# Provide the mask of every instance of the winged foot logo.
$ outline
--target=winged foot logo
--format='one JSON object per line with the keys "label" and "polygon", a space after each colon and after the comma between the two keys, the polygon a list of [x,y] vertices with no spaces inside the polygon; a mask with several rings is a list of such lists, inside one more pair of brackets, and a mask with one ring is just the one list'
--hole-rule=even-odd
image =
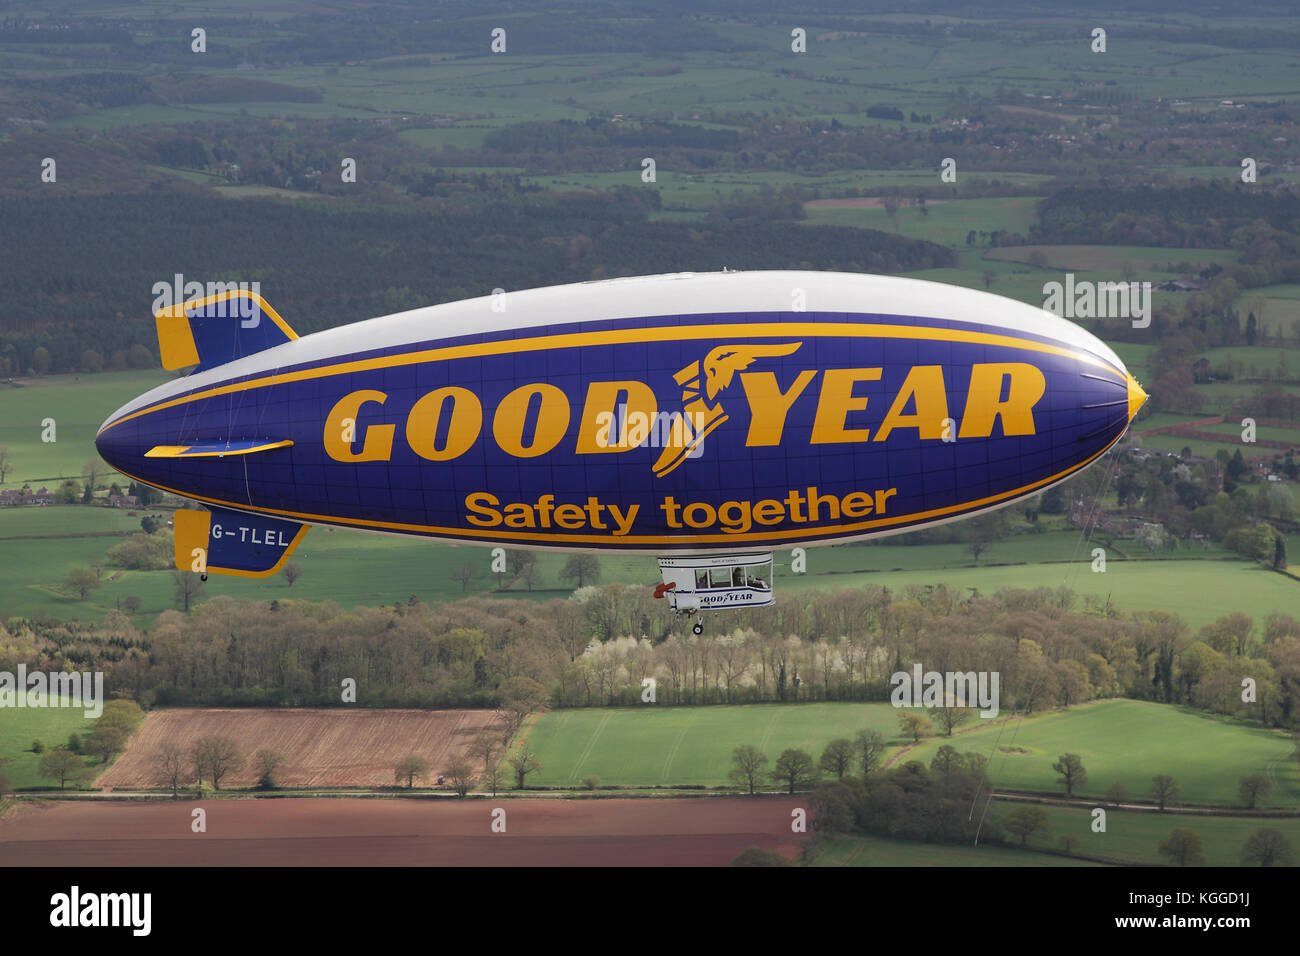
{"label": "winged foot logo", "polygon": [[704,385],[701,390],[701,362],[693,362],[675,374],[673,379],[682,387],[681,398],[685,409],[673,418],[671,430],[675,442],[667,444],[652,468],[656,477],[664,477],[688,458],[701,451],[704,437],[728,420],[721,404],[708,404],[723,390],[730,386],[737,372],[747,369],[759,358],[787,356],[798,350],[802,343],[798,342],[780,345],[732,345],[715,347],[703,361]]}

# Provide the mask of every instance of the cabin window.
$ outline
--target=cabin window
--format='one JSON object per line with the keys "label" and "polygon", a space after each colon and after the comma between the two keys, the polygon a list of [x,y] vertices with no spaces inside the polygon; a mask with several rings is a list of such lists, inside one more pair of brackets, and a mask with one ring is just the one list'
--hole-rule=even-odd
{"label": "cabin window", "polygon": [[710,570],[711,587],[716,588],[726,588],[730,586],[731,578],[731,567],[722,567],[720,568],[714,568]]}
{"label": "cabin window", "polygon": [[770,591],[771,571],[771,562],[760,565],[752,566],[745,569],[747,577],[747,586]]}
{"label": "cabin window", "polygon": [[701,590],[709,587],[708,578],[708,570],[700,568],[695,570],[696,589]]}

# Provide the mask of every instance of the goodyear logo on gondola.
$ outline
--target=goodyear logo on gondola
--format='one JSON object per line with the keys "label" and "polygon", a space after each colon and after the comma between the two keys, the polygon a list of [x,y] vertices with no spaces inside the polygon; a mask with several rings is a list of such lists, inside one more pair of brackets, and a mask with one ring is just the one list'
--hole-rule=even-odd
{"label": "goodyear logo on gondola", "polygon": [[[424,393],[408,409],[393,407],[386,392],[372,388],[353,391],[338,399],[327,415],[323,430],[324,451],[337,463],[390,462],[399,435],[415,455],[432,462],[454,462],[488,435],[502,452],[526,460],[560,450],[579,455],[612,455],[647,446],[662,449],[652,466],[655,476],[663,477],[702,452],[707,436],[729,420],[737,407],[747,412],[746,447],[780,446],[792,405],[807,395],[817,399],[808,443],[818,445],[888,441],[892,435],[911,429],[919,439],[988,438],[999,421],[1003,437],[1035,435],[1034,408],[1046,391],[1045,375],[1037,366],[1024,362],[991,362],[970,364],[969,384],[961,408],[951,408],[943,364],[913,365],[894,394],[882,397],[890,403],[878,426],[850,426],[849,418],[880,399],[862,394],[864,384],[882,380],[883,367],[806,368],[782,380],[774,370],[763,368],[764,361],[798,354],[803,342],[719,345],[672,375],[681,397],[663,408],[653,384],[635,379],[590,380],[583,394],[571,395],[555,384],[537,381],[515,387],[490,409],[471,388],[451,384]],[[360,417],[376,413],[389,420],[358,427]]]}

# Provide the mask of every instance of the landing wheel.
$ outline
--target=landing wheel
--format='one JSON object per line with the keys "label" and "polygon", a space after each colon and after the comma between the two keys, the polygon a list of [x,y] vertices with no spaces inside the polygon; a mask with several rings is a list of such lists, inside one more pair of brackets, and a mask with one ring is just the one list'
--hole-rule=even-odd
{"label": "landing wheel", "polygon": [[694,623],[692,630],[694,634],[698,635],[702,634],[703,630],[703,622],[698,621]]}
{"label": "landing wheel", "polygon": [[202,582],[206,582],[208,580],[208,576],[206,572],[200,575],[200,578]]}

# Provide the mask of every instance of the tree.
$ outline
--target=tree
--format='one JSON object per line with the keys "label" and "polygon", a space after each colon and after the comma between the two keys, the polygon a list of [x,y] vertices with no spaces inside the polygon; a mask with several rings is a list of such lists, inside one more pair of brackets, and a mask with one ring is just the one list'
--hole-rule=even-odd
{"label": "tree", "polygon": [[1106,796],[1107,802],[1114,807],[1118,807],[1126,802],[1130,799],[1130,795],[1126,788],[1119,782],[1115,782],[1108,790]]}
{"label": "tree", "polygon": [[188,571],[173,571],[174,597],[176,602],[182,605],[184,613],[188,614],[192,603],[204,595],[204,586],[198,574]]}
{"label": "tree", "polygon": [[854,740],[858,763],[864,777],[875,771],[879,764],[885,749],[885,739],[880,732],[870,729],[863,729],[858,732]]}
{"label": "tree", "polygon": [[1243,802],[1247,802],[1250,809],[1254,810],[1258,799],[1267,799],[1272,789],[1272,782],[1266,775],[1256,773],[1239,778],[1239,794]]}
{"label": "tree", "polygon": [[1087,774],[1080,758],[1077,754],[1065,753],[1053,764],[1053,768],[1062,778],[1061,782],[1065,785],[1067,798],[1072,797],[1074,788],[1086,784],[1087,780]]}
{"label": "tree", "polygon": [[1044,492],[1039,511],[1045,514],[1061,514],[1065,512],[1066,508],[1062,486],[1056,485]]}
{"label": "tree", "polygon": [[1204,863],[1203,841],[1198,832],[1187,828],[1175,828],[1167,838],[1158,844],[1158,852],[1180,866],[1197,865]]}
{"label": "tree", "polygon": [[135,497],[138,505],[141,507],[146,507],[158,501],[160,493],[151,486],[141,483],[132,482],[128,488],[128,494]]}
{"label": "tree", "polygon": [[4,483],[6,477],[13,467],[13,461],[10,449],[4,446],[0,446],[0,484]]}
{"label": "tree", "polygon": [[842,779],[849,770],[852,764],[854,756],[854,746],[852,741],[847,738],[835,738],[828,743],[820,757],[819,764],[822,771],[834,775],[836,779]]}
{"label": "tree", "polygon": [[503,762],[500,760],[495,760],[487,765],[484,775],[484,782],[491,790],[492,796],[496,796],[504,776]]}
{"label": "tree", "polygon": [[91,775],[82,757],[65,749],[57,749],[44,754],[39,762],[38,769],[40,776],[59,780],[60,790],[65,788],[67,782],[79,783]]}
{"label": "tree", "polygon": [[968,722],[973,717],[973,712],[970,708],[952,707],[935,708],[935,716],[940,726],[944,728],[945,735],[951,738],[954,728]]}
{"label": "tree", "polygon": [[744,745],[734,749],[732,759],[733,765],[729,775],[730,779],[737,784],[748,788],[749,794],[754,795],[757,782],[761,777],[768,762],[768,757],[751,745]]}
{"label": "tree", "polygon": [[1257,865],[1265,867],[1276,865],[1293,865],[1296,859],[1292,846],[1282,832],[1274,828],[1266,827],[1253,832],[1247,839],[1243,847],[1241,859],[1243,865]]}
{"label": "tree", "polygon": [[181,784],[188,781],[186,777],[187,762],[182,748],[173,742],[165,742],[154,754],[152,758],[155,779],[161,784],[170,788],[175,799]]}
{"label": "tree", "polygon": [[526,569],[536,565],[536,552],[521,550],[506,550],[506,567],[513,579],[517,580],[524,576]]}
{"label": "tree", "polygon": [[72,479],[67,479],[61,484],[57,494],[57,500],[63,504],[75,504],[81,496],[80,488],[76,480]]}
{"label": "tree", "polygon": [[1051,831],[1051,822],[1050,817],[1046,810],[1037,806],[1021,806],[1012,811],[1003,822],[1005,829],[1014,835],[1019,837],[1021,847],[1027,846],[1029,839],[1041,832],[1044,836],[1049,836]]}
{"label": "tree", "polygon": [[65,748],[74,753],[81,754],[83,751],[82,741],[79,734],[71,733]]}
{"label": "tree", "polygon": [[930,765],[931,770],[942,775],[945,781],[949,780],[954,769],[959,769],[963,764],[962,755],[951,745],[945,744],[939,747]]}
{"label": "tree", "polygon": [[594,584],[599,582],[601,572],[598,558],[594,555],[578,554],[569,558],[559,576],[562,581],[576,581],[576,588],[581,588],[589,581]]}
{"label": "tree", "polygon": [[394,776],[395,781],[400,782],[405,779],[408,790],[413,787],[414,781],[418,778],[422,780],[426,779],[429,771],[429,764],[425,759],[414,754],[411,754],[401,760],[395,767]]}
{"label": "tree", "polygon": [[464,760],[458,760],[445,771],[445,775],[460,798],[465,798],[472,786],[474,770],[471,764]]}
{"label": "tree", "polygon": [[131,700],[123,699],[115,699],[107,702],[104,706],[102,715],[97,722],[96,726],[115,726],[119,727],[129,734],[134,732],[142,721],[144,717],[143,711],[138,704]]}
{"label": "tree", "polygon": [[1161,774],[1152,778],[1151,795],[1158,801],[1159,809],[1163,813],[1167,805],[1176,802],[1180,792],[1179,786],[1171,776]]}
{"label": "tree", "polygon": [[476,575],[474,563],[466,561],[453,569],[449,576],[451,580],[460,583],[462,590],[462,594],[466,593],[469,584]]}
{"label": "tree", "polygon": [[784,783],[788,786],[788,793],[793,795],[796,789],[809,787],[816,783],[818,778],[818,771],[812,756],[798,748],[788,748],[778,757],[771,772],[771,776],[775,782]]}
{"label": "tree", "polygon": [[229,773],[238,773],[245,766],[245,759],[236,739],[227,736],[217,735],[208,735],[196,741],[191,753],[194,766],[200,785],[205,775],[212,781],[214,789],[220,790],[220,780]]}
{"label": "tree", "polygon": [[84,600],[92,590],[99,588],[101,584],[100,578],[93,569],[87,567],[73,568],[65,578],[64,586],[69,590],[77,594],[80,600]]}
{"label": "tree", "polygon": [[301,566],[295,562],[288,562],[283,569],[283,576],[288,586],[292,587],[295,582],[301,577],[303,572]]}
{"label": "tree", "polygon": [[532,678],[520,675],[503,681],[498,689],[498,697],[505,719],[505,739],[511,740],[529,716],[547,706],[549,697],[544,686]]}
{"label": "tree", "polygon": [[264,790],[275,789],[277,785],[275,777],[277,771],[284,761],[284,754],[269,748],[261,748],[254,755],[254,765],[259,778],[258,787]]}
{"label": "tree", "polygon": [[85,483],[85,488],[88,493],[84,500],[88,503],[93,494],[94,490],[97,486],[103,466],[99,460],[93,458],[86,461],[81,472]]}
{"label": "tree", "polygon": [[129,595],[121,600],[122,608],[125,612],[131,614],[138,613],[142,605],[142,599],[137,595]]}
{"label": "tree", "polygon": [[85,743],[85,750],[90,756],[97,757],[105,764],[113,757],[124,750],[129,735],[123,727],[112,724],[105,724],[101,721],[97,724]]}
{"label": "tree", "polygon": [[529,592],[543,583],[543,579],[540,566],[534,560],[522,566],[519,573],[519,578],[524,581]]}
{"label": "tree", "polygon": [[732,862],[732,866],[743,867],[786,867],[795,865],[793,861],[787,858],[777,851],[757,846],[750,846],[741,852]]}
{"label": "tree", "polygon": [[902,735],[912,737],[914,743],[918,743],[921,738],[932,734],[934,729],[930,720],[923,715],[910,713],[899,713],[898,718]]}
{"label": "tree", "polygon": [[599,777],[595,775],[586,775],[582,781],[582,785],[589,791],[594,791],[599,787],[600,781]]}
{"label": "tree", "polygon": [[514,771],[516,778],[516,789],[524,789],[527,775],[534,772],[540,772],[542,767],[531,750],[526,745],[522,750],[509,760],[510,764]]}
{"label": "tree", "polygon": [[968,550],[972,556],[974,563],[978,565],[980,556],[995,543],[1003,538],[1008,531],[1005,514],[999,510],[987,514],[981,515],[963,522],[963,531]]}
{"label": "tree", "polygon": [[470,755],[483,761],[485,774],[495,762],[496,753],[503,748],[503,741],[499,735],[490,731],[484,731],[477,735],[470,745],[468,751]]}

